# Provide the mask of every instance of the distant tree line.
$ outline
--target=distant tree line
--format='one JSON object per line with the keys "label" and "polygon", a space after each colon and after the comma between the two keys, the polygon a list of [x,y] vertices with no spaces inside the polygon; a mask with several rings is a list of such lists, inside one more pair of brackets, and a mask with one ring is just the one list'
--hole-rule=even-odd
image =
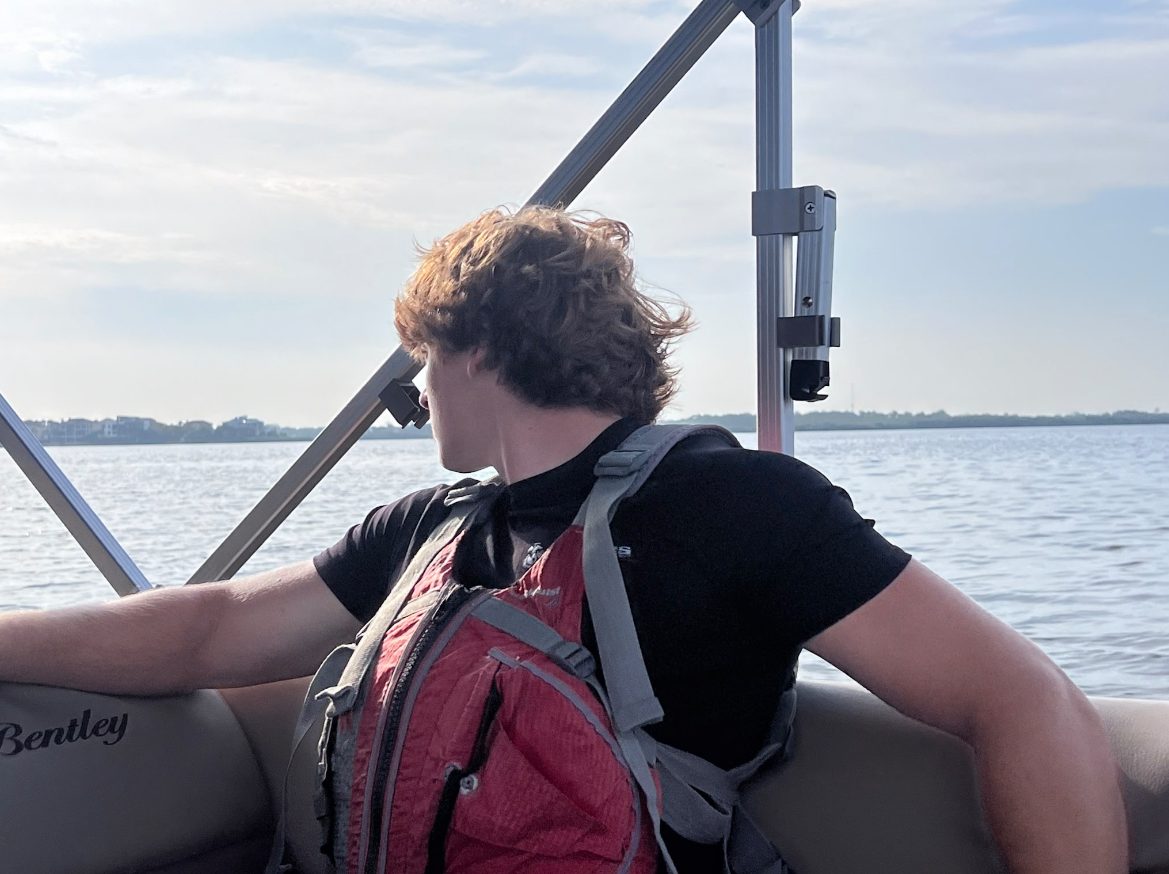
{"label": "distant tree line", "polygon": [[[186,443],[217,443],[303,441],[314,439],[321,429],[284,427],[246,416],[240,416],[217,425],[199,419],[169,425],[149,418],[119,416],[113,419],[93,420],[81,419],[25,421],[33,433],[44,445],[103,445]],[[800,431],[914,429],[933,428],[1011,427],[1102,425],[1169,424],[1169,413],[1124,410],[1111,413],[1032,416],[997,414],[951,415],[941,410],[932,413],[811,411],[796,414],[795,429]],[[716,424],[736,432],[753,432],[757,427],[754,413],[697,415],[671,421],[683,423]],[[363,439],[403,439],[432,437],[430,426],[403,429],[391,425],[370,428]]]}
{"label": "distant tree line", "polygon": [[[1063,415],[1033,416],[1006,414],[973,414],[951,415],[943,411],[925,413],[860,411],[822,411],[796,412],[795,431],[855,430],[880,430],[936,428],[1011,427],[1159,424],[1169,424],[1169,413],[1124,410],[1111,413],[1099,414],[1072,413]],[[756,428],[756,418],[753,413],[722,415],[697,415],[676,421],[687,423],[715,424],[737,432],[753,432]]]}
{"label": "distant tree line", "polygon": [[[320,432],[321,428],[294,428],[270,424],[252,417],[240,416],[217,425],[201,420],[192,420],[171,424],[144,417],[119,416],[100,420],[73,418],[62,420],[31,420],[24,423],[43,445],[125,445],[191,443],[232,443],[312,440]],[[432,436],[428,425],[422,429],[387,427],[372,427],[365,437],[372,439],[388,439]]]}

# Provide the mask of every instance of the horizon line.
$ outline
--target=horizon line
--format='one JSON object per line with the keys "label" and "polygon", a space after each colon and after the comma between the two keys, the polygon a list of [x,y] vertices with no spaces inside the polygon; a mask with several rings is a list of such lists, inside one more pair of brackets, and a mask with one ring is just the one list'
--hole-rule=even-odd
{"label": "horizon line", "polygon": [[[873,409],[845,410],[797,409],[793,411],[795,416],[858,416],[979,418],[992,417],[997,418],[1026,419],[1089,417],[1112,417],[1122,415],[1169,416],[1169,412],[1155,406],[1152,410],[1127,408],[1101,412],[1073,411],[1057,413],[1018,413],[994,412],[951,413],[944,409],[927,410],[893,410],[885,411]],[[215,424],[206,419],[196,418],[165,421],[149,416],[122,414],[97,418],[84,416],[22,418],[26,424],[62,423],[73,421],[99,423],[125,421],[151,422],[170,427],[202,423]],[[659,417],[660,422],[690,422],[698,419],[756,417],[757,413],[750,411],[730,412],[703,412],[684,415],[679,414]],[[289,425],[263,420],[247,414],[240,414],[224,420],[219,425],[248,421],[259,423],[267,426],[299,430],[322,429],[325,425]],[[392,423],[385,425],[372,424],[371,428],[398,427]]]}

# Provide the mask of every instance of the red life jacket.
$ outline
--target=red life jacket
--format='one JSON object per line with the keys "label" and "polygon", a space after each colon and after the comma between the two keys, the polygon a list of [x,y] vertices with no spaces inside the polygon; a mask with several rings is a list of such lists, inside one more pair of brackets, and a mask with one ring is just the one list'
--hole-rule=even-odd
{"label": "red life jacket", "polygon": [[[728,773],[696,757],[654,742],[643,728],[663,717],[646,674],[609,528],[617,503],[640,486],[672,445],[697,428],[650,426],[637,432],[597,464],[598,481],[576,520],[513,585],[505,589],[468,589],[452,578],[453,556],[481,489],[475,486],[449,494],[450,516],[415,556],[355,645],[336,651],[321,669],[306,702],[328,702],[320,746],[318,815],[325,825],[325,846],[340,871],[362,874],[577,872],[655,872],[660,858],[674,871],[659,834],[662,820],[686,838],[728,846],[728,870],[777,874],[788,869],[736,803],[739,784],[782,749],[789,729],[794,691],[785,694],[771,744],[749,763]],[[594,657],[580,642],[586,597],[606,678],[601,682]],[[298,731],[309,722],[307,708]]]}

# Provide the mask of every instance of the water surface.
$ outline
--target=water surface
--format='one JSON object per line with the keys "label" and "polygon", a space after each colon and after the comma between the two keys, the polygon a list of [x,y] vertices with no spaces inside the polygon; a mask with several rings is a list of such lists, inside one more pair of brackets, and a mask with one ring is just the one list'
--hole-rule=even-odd
{"label": "water surface", "polygon": [[[848,490],[861,513],[875,520],[882,533],[942,574],[991,611],[1032,637],[1090,694],[1169,698],[1169,425],[798,433],[798,454]],[[51,453],[153,583],[183,582],[305,447],[300,443],[52,448]],[[336,540],[372,507],[449,477],[440,469],[430,440],[361,441],[241,571],[246,574],[303,559]],[[5,453],[0,455],[0,609],[59,606],[112,598],[113,592]],[[809,658],[804,666],[807,676],[829,676],[829,667]],[[740,435],[751,446],[754,435]]]}

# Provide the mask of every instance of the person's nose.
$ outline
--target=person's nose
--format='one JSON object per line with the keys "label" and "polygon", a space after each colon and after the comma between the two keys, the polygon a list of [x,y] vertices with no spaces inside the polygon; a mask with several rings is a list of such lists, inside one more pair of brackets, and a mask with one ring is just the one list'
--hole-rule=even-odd
{"label": "person's nose", "polygon": [[419,398],[419,403],[423,409],[429,410],[429,406],[428,391],[426,388],[423,388],[420,393]]}

